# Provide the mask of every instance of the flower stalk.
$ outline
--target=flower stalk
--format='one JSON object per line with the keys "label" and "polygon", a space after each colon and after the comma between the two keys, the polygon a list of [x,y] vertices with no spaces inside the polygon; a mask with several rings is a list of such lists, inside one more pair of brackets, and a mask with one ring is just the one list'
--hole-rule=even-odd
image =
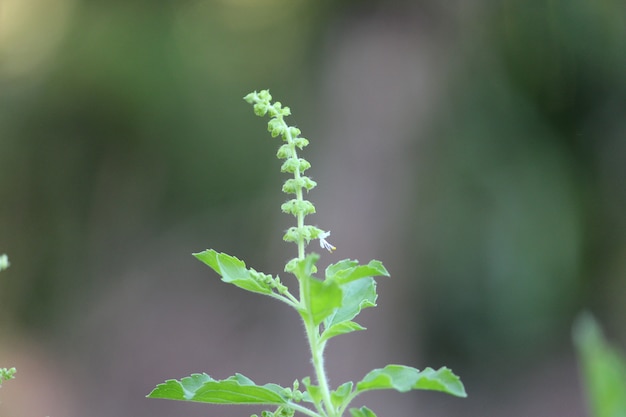
{"label": "flower stalk", "polygon": [[[304,261],[306,256],[305,249],[311,240],[319,239],[321,247],[331,252],[337,249],[325,239],[331,234],[315,226],[305,225],[305,216],[315,213],[315,206],[309,201],[304,199],[304,191],[309,192],[318,184],[303,173],[312,166],[308,161],[298,156],[298,152],[309,144],[308,139],[301,137],[301,131],[296,127],[290,126],[285,122],[284,117],[289,116],[291,112],[289,107],[283,107],[280,102],[271,102],[272,98],[268,90],[248,94],[244,99],[249,103],[253,105],[255,114],[261,117],[269,114],[268,130],[274,138],[280,135],[284,143],[277,152],[277,158],[285,160],[281,168],[281,172],[293,174],[293,178],[286,180],[282,188],[283,192],[296,197],[282,204],[281,209],[284,213],[294,215],[296,219],[296,226],[289,228],[282,239],[297,243],[298,250],[297,261]],[[323,353],[326,342],[320,342],[320,334],[319,325],[315,324],[309,312],[310,306],[304,305],[308,291],[308,279],[299,279],[301,308],[299,310],[303,319],[311,352],[313,365],[327,417],[335,417],[336,413],[332,404],[330,389],[324,365]],[[288,262],[286,269],[290,272],[290,267]],[[294,263],[292,259],[292,269]]]}
{"label": "flower stalk", "polygon": [[309,201],[304,199],[304,191],[308,192],[316,187],[317,183],[303,173],[312,166],[308,161],[298,156],[298,150],[304,149],[309,143],[308,139],[300,136],[301,132],[297,127],[290,126],[285,122],[284,117],[289,116],[291,112],[290,108],[278,102],[271,103],[272,97],[267,89],[262,91],[248,94],[244,99],[253,106],[256,115],[262,117],[269,114],[268,130],[273,137],[281,136],[284,143],[277,152],[277,158],[284,160],[280,172],[293,174],[293,178],[286,180],[282,188],[283,193],[296,196],[281,205],[281,210],[296,217],[296,226],[289,229],[283,237],[284,240],[296,243],[298,248],[297,259],[304,260],[306,246],[311,240],[320,239],[321,246],[330,251],[336,249],[324,239],[331,233],[310,225],[305,225],[305,216],[315,213],[315,206]]}

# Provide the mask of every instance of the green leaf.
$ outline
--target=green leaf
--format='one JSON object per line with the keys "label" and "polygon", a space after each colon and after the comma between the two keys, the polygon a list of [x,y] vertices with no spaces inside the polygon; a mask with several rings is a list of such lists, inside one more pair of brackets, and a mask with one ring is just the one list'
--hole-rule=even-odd
{"label": "green leaf", "polygon": [[294,275],[300,280],[302,280],[308,277],[312,277],[312,274],[316,273],[317,269],[315,265],[319,259],[319,255],[315,253],[311,253],[306,255],[305,259],[295,259],[295,266],[292,267]]}
{"label": "green leaf", "polygon": [[441,391],[459,397],[467,397],[464,387],[459,378],[447,368],[443,367],[436,371],[431,368],[427,368],[421,371],[414,368],[401,365],[388,365],[384,368],[380,369],[376,369],[367,374],[361,381],[357,383],[357,391],[362,392],[371,390],[386,389],[393,389],[401,392],[405,392],[416,389]]}
{"label": "green leaf", "polygon": [[376,415],[373,411],[368,408],[364,406],[359,409],[353,408],[349,410],[352,416],[353,417],[376,417]]}
{"label": "green leaf", "polygon": [[577,349],[589,406],[592,415],[596,417],[626,417],[626,361],[623,356],[606,342],[600,327],[591,315],[587,313],[579,317],[574,326],[574,341]]}
{"label": "green leaf", "polygon": [[363,278],[379,276],[389,276],[388,272],[380,261],[374,260],[370,261],[367,265],[358,265],[358,261],[355,260],[345,259],[327,267],[325,273],[327,280],[335,280],[341,283],[346,283]]}
{"label": "green leaf", "polygon": [[337,308],[341,306],[342,300],[342,291],[338,284],[334,282],[325,281],[321,281],[310,276],[304,277],[308,282],[309,291],[304,295],[307,297],[306,302],[315,325],[319,325],[323,321],[329,316],[335,312]]}
{"label": "green leaf", "polygon": [[304,396],[303,395],[303,400],[316,404],[320,404],[322,401],[322,393],[320,387],[316,385],[312,384],[309,377],[302,378],[303,386],[305,386],[306,392]]}
{"label": "green leaf", "polygon": [[[311,253],[301,260],[296,260],[294,264],[288,263],[288,269],[294,273],[303,286],[309,288],[304,293],[304,299],[302,301],[306,305],[315,325],[319,325],[325,319],[330,315],[341,305],[342,299],[342,291],[339,285],[333,281],[322,281],[312,276],[316,271],[315,264],[319,258],[319,254]],[[305,314],[305,311],[300,311],[301,314]]]}
{"label": "green leaf", "polygon": [[328,328],[323,332],[319,341],[323,342],[331,338],[339,335],[357,331],[365,330],[365,328],[359,324],[355,322],[351,321],[345,321],[335,324]]}
{"label": "green leaf", "polygon": [[222,281],[232,284],[240,288],[253,292],[267,295],[272,293],[272,287],[259,278],[266,275],[251,269],[247,269],[245,263],[237,258],[223,253],[219,253],[212,249],[193,254],[195,257],[210,267],[222,277]]}
{"label": "green leaf", "polygon": [[250,379],[238,373],[224,380],[216,380],[204,373],[191,375],[180,380],[168,380],[156,387],[147,397],[154,398],[221,404],[262,404],[281,405],[287,403],[287,399],[281,394],[284,389],[276,384],[257,385]]}
{"label": "green leaf", "polygon": [[335,409],[339,409],[343,404],[346,399],[352,392],[353,384],[351,381],[345,383],[341,385],[335,390],[331,392],[331,401]]}
{"label": "green leaf", "polygon": [[343,296],[340,307],[325,321],[325,327],[330,330],[334,325],[351,320],[360,313],[362,309],[376,306],[375,302],[377,297],[376,290],[376,284],[373,278],[363,278],[358,280],[346,283],[341,285]]}

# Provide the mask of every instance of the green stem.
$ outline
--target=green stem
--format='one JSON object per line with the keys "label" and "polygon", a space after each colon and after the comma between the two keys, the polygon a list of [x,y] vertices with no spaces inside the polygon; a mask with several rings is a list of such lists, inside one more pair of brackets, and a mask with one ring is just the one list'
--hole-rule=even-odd
{"label": "green stem", "polygon": [[320,342],[320,338],[318,328],[311,320],[306,320],[305,324],[307,336],[311,350],[312,360],[318,384],[322,394],[322,399],[325,410],[325,415],[329,417],[340,417],[336,413],[332,404],[330,390],[327,376],[325,371],[323,354],[325,346],[325,342]]}
{"label": "green stem", "polygon": [[[307,302],[308,298],[309,288],[307,279],[299,279],[300,289],[300,304],[303,308],[302,314],[311,351],[312,360],[320,390],[322,394],[323,410],[319,410],[322,417],[340,417],[337,413],[332,404],[330,390],[324,366],[323,352],[325,347],[325,342],[320,342],[319,328],[314,323],[310,311],[310,307]],[[291,132],[288,126],[284,121],[282,115],[276,116],[284,126],[286,134],[286,141],[290,146],[292,151],[291,158],[298,160],[296,148]],[[305,239],[301,233],[297,243],[298,247],[298,259],[305,260]],[[297,227],[299,231],[303,232],[305,214],[300,211],[297,215]],[[303,201],[303,193],[302,188],[296,188],[296,199],[299,203]],[[301,178],[301,173],[299,167],[294,171],[294,178],[298,183]],[[308,412],[306,414],[313,415]]]}
{"label": "green stem", "polygon": [[315,417],[321,417],[320,414],[310,409],[295,403],[289,402],[289,407],[303,414],[310,415],[308,416]]}

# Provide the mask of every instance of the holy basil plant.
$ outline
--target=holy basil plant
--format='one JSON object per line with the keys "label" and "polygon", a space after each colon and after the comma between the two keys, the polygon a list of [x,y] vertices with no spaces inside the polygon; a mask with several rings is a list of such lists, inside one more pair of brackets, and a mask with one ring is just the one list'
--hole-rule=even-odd
{"label": "holy basil plant", "polygon": [[315,377],[305,377],[294,382],[292,387],[283,387],[272,383],[258,384],[239,373],[225,379],[215,379],[205,373],[192,374],[179,380],[172,379],[158,385],[147,397],[218,404],[251,404],[268,408],[260,414],[264,417],[290,417],[298,413],[313,417],[340,417],[349,412],[352,417],[375,417],[376,413],[364,406],[350,408],[357,396],[368,391],[387,389],[405,392],[412,390],[434,390],[460,397],[466,396],[463,384],[449,368],[419,370],[412,367],[392,364],[370,372],[357,382],[347,382],[333,388],[329,384],[324,365],[324,352],[328,341],[334,337],[365,329],[353,319],[364,309],[374,306],[377,298],[375,277],[388,277],[389,273],[380,261],[373,260],[366,264],[347,259],[332,264],[325,269],[323,278],[318,278],[316,265],[320,255],[305,250],[311,241],[317,240],[321,248],[332,252],[336,249],[327,239],[331,232],[304,223],[306,216],[315,212],[315,206],[303,196],[318,184],[304,173],[312,166],[297,154],[309,144],[298,128],[288,125],[284,119],[291,114],[290,109],[279,102],[273,102],[268,90],[248,94],[244,99],[252,105],[257,116],[269,115],[268,130],[272,137],[282,137],[282,143],[277,152],[277,158],[283,161],[281,171],[290,175],[281,189],[291,197],[281,207],[282,211],[295,217],[296,225],[287,230],[282,239],[297,244],[297,256],[286,263],[284,270],[295,277],[296,291],[290,290],[279,277],[256,271],[236,257],[210,249],[194,254],[196,258],[210,267],[226,282],[248,291],[272,297],[292,307],[301,317],[310,348]]}

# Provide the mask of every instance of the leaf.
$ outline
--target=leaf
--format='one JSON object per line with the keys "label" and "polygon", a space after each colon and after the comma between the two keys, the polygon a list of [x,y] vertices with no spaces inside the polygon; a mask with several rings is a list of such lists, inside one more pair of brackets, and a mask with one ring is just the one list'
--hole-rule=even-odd
{"label": "leaf", "polygon": [[363,308],[374,307],[377,296],[376,291],[376,284],[373,278],[364,278],[341,285],[341,289],[343,293],[343,298],[340,307],[325,321],[325,327],[329,329],[340,323],[351,320],[360,313]]}
{"label": "leaf", "polygon": [[322,401],[322,393],[320,387],[316,385],[311,384],[310,377],[306,377],[302,379],[302,381],[306,390],[305,396],[304,394],[303,399],[305,401],[311,402],[315,404],[320,404]]}
{"label": "leaf", "polygon": [[329,281],[321,281],[309,276],[304,278],[308,281],[309,290],[306,295],[308,297],[306,301],[314,323],[317,326],[329,316],[335,312],[337,308],[341,306],[342,300],[342,291],[337,283]]}
{"label": "leaf", "polygon": [[335,280],[340,283],[346,283],[363,278],[379,276],[389,276],[388,272],[380,261],[374,260],[370,261],[367,265],[358,265],[358,261],[354,260],[346,259],[330,265],[326,268],[325,275],[327,280]]}
{"label": "leaf", "polygon": [[590,314],[586,313],[578,318],[574,326],[574,340],[577,350],[585,388],[591,413],[596,417],[626,417],[626,362],[623,356],[607,343],[598,324]]}
{"label": "leaf", "polygon": [[357,260],[344,259],[326,268],[326,282],[339,282],[343,294],[341,306],[326,319],[324,324],[326,329],[322,335],[322,340],[327,340],[338,335],[365,329],[351,320],[360,313],[362,309],[375,306],[376,296],[376,284],[372,276],[390,276],[380,261],[372,260],[366,265],[359,265]]}
{"label": "leaf", "polygon": [[310,253],[303,259],[294,259],[295,265],[289,269],[293,268],[293,272],[299,280],[303,280],[307,277],[312,277],[312,274],[316,273],[317,271],[315,264],[319,259],[319,255],[315,253]]}
{"label": "leaf", "polygon": [[202,374],[193,374],[180,380],[168,380],[156,387],[147,397],[218,404],[252,404],[281,405],[287,403],[286,399],[281,393],[283,388],[275,384],[257,385],[250,379],[238,373],[224,380],[216,380],[204,373]]}
{"label": "leaf", "polygon": [[315,263],[320,259],[318,254],[312,253],[307,255],[304,259],[297,259],[288,263],[290,272],[294,273],[300,282],[300,285],[307,289],[303,292],[303,299],[301,300],[308,308],[299,310],[302,316],[306,321],[310,313],[310,315],[315,325],[317,326],[336,310],[341,305],[342,299],[342,291],[338,283],[331,281],[322,281],[312,276],[316,271]]}
{"label": "leaf", "polygon": [[258,278],[264,275],[252,269],[247,269],[245,263],[237,258],[223,253],[219,253],[212,249],[193,254],[195,257],[210,267],[222,277],[222,281],[232,284],[240,288],[253,292],[267,295],[273,292],[271,287]]}
{"label": "leaf", "polygon": [[365,330],[365,328],[359,324],[355,322],[351,321],[344,321],[333,325],[324,331],[321,336],[320,341],[323,342],[331,338],[339,335],[348,333],[356,331]]}
{"label": "leaf", "polygon": [[351,381],[345,383],[341,385],[335,390],[331,392],[331,401],[336,410],[341,407],[348,396],[352,393],[353,384]]}
{"label": "leaf", "polygon": [[388,365],[384,368],[380,369],[376,369],[368,373],[361,381],[357,383],[357,391],[362,392],[371,390],[386,389],[393,389],[401,392],[405,392],[416,389],[431,390],[444,392],[459,397],[467,397],[465,390],[458,376],[454,375],[448,368],[443,367],[436,371],[431,368],[427,368],[420,372],[420,371],[414,368],[401,365]]}
{"label": "leaf", "polygon": [[352,408],[349,410],[352,416],[353,417],[376,417],[376,415],[373,411],[368,408],[364,406],[359,409],[355,408]]}

